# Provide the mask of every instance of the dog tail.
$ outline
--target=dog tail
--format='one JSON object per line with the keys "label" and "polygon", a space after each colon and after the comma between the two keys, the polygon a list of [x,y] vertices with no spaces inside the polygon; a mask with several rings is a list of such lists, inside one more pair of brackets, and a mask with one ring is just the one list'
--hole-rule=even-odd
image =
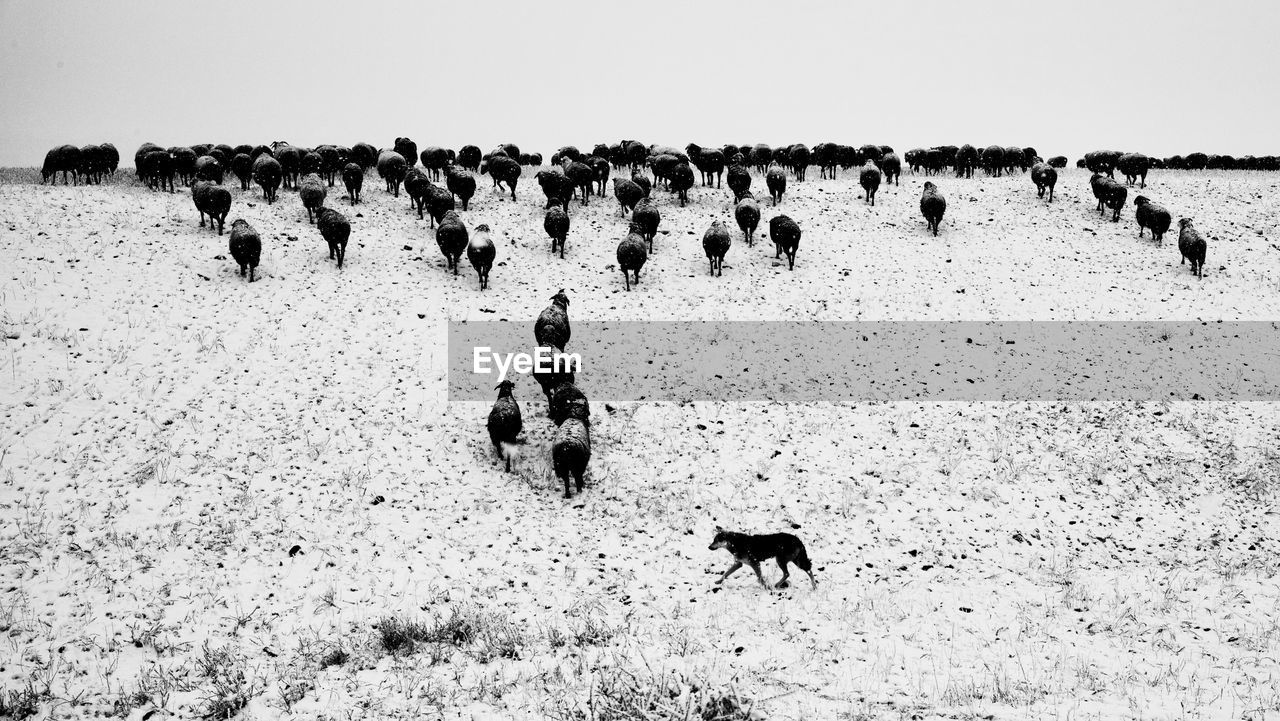
{"label": "dog tail", "polygon": [[810,572],[812,567],[811,561],[803,544],[801,542],[799,549],[799,551],[794,560],[795,565],[805,572]]}

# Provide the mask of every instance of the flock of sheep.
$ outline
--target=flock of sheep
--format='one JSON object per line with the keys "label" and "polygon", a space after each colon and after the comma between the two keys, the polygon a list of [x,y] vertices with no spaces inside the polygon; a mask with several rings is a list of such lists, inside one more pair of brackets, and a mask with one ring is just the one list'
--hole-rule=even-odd
{"label": "flock of sheep", "polygon": [[[328,145],[306,150],[283,142],[257,146],[199,145],[166,149],[146,142],[135,153],[136,175],[152,189],[174,192],[177,183],[189,186],[201,223],[222,232],[232,204],[232,193],[222,185],[226,168],[237,177],[243,192],[256,182],[268,204],[275,203],[280,187],[296,190],[310,222],[316,226],[340,269],[352,227],[345,215],[325,204],[340,177],[351,205],[359,203],[366,173],[375,168],[388,193],[398,197],[403,188],[420,219],[430,218],[438,246],[455,276],[464,252],[477,273],[481,290],[486,289],[497,252],[486,224],[469,232],[457,209],[466,212],[477,187],[477,175],[490,175],[494,188],[516,200],[523,166],[542,167],[534,176],[545,197],[543,228],[562,258],[571,227],[570,202],[587,205],[592,195],[603,197],[610,182],[623,219],[630,213],[629,229],[616,250],[626,289],[640,282],[640,273],[652,252],[662,216],[651,194],[656,187],[674,194],[682,207],[699,174],[703,186],[730,187],[734,218],[748,245],[752,245],[763,213],[752,189],[751,168],[762,174],[772,207],[784,201],[789,177],[802,182],[810,165],[818,165],[822,177],[836,177],[837,170],[857,168],[864,201],[873,206],[880,184],[898,184],[903,166],[928,176],[950,170],[958,177],[971,177],[977,169],[993,176],[1028,170],[1039,197],[1053,200],[1058,170],[1068,163],[1062,155],[1043,161],[1033,148],[952,146],[908,150],[901,159],[890,146],[796,145],[774,148],[760,144],[706,149],[690,143],[684,150],[629,141],[595,146],[589,154],[569,145],[558,150],[544,169],[541,154],[524,154],[515,144],[502,144],[486,154],[472,144],[455,151],[433,146],[419,152],[413,140],[401,137],[387,150],[359,142],[350,148]],[[575,383],[573,368],[535,369],[534,376],[546,396],[550,417],[557,427],[551,452],[553,469],[571,496],[571,476],[580,492],[591,453],[589,402]],[[1137,153],[1094,151],[1076,164],[1093,171],[1090,184],[1101,214],[1110,209],[1116,222],[1127,199],[1127,187],[1113,179],[1116,171],[1143,188],[1148,170],[1159,167],[1280,169],[1274,157],[1236,159],[1197,153],[1160,160]],[[120,157],[111,144],[78,148],[67,144],[50,150],[41,173],[43,181],[99,182],[116,171]],[[491,441],[508,462],[524,428],[511,381],[504,381],[487,423]],[[542,350],[562,353],[570,339],[569,298],[562,289],[535,322],[535,339]],[[261,237],[247,221],[238,218],[231,225],[229,247],[241,275],[253,282],[262,249]],[[769,220],[769,237],[775,245],[775,258],[785,257],[793,270],[802,230],[789,216],[778,214]],[[1134,199],[1140,238],[1148,229],[1159,245],[1173,218],[1167,209],[1140,195]],[[732,232],[718,219],[702,235],[711,275],[719,276],[732,241]],[[1188,218],[1179,220],[1179,251],[1201,277],[1207,244]],[[929,232],[937,236],[948,204],[935,182],[925,181],[919,206]]]}

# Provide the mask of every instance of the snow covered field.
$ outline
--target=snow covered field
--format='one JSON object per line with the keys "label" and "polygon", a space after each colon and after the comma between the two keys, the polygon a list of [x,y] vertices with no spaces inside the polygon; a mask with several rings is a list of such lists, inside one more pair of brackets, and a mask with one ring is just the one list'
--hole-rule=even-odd
{"label": "snow covered field", "polygon": [[[483,177],[465,222],[492,226],[499,259],[483,295],[469,266],[450,276],[427,226],[371,174],[356,208],[332,187],[329,202],[352,220],[345,269],[337,271],[293,190],[271,206],[232,183],[232,214],[253,223],[265,242],[258,283],[245,284],[227,255],[227,237],[199,228],[189,193],[152,193],[122,169],[113,185],[41,187],[35,171],[7,170],[0,185],[0,548],[0,704],[12,714],[38,707],[39,718],[226,716],[242,718],[646,718],[720,700],[721,711],[767,718],[1273,718],[1280,714],[1280,555],[1280,407],[1265,403],[1146,403],[606,404],[593,398],[593,451],[586,493],[565,502],[546,465],[551,426],[535,383],[518,385],[528,443],[514,473],[505,473],[483,429],[490,404],[445,402],[445,320],[528,320],[565,287],[573,320],[1274,320],[1280,317],[1280,177],[1273,173],[1152,171],[1144,194],[1169,208],[1176,220],[1162,247],[1138,236],[1131,203],[1116,224],[1098,217],[1085,170],[1063,170],[1053,204],[1037,199],[1030,177],[934,179],[950,203],[938,238],[927,235],[917,204],[923,178],[908,174],[865,206],[854,175],[794,182],[776,212],[763,200],[761,230],[781,211],[804,229],[794,272],[763,241],[747,248],[733,223],[728,191],[694,187],[688,208],[655,188],[663,227],[637,289],[627,294],[613,254],[627,227],[612,199],[572,207],[566,259],[552,256],[542,226],[543,195],[527,168],[514,204]],[[749,532],[791,531],[806,541],[820,585],[765,593],[746,570],[715,587],[729,555],[706,550],[716,524]],[[1191,217],[1210,242],[1203,280],[1178,263],[1176,218]],[[708,278],[701,234],[717,216],[735,229],[722,277]]]}

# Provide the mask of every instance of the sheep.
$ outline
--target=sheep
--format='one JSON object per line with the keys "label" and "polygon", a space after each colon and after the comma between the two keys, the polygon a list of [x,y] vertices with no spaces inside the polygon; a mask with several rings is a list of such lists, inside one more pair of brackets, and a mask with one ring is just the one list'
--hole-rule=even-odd
{"label": "sheep", "polygon": [[1169,228],[1171,224],[1171,214],[1163,207],[1150,201],[1147,197],[1140,195],[1133,200],[1136,207],[1136,220],[1140,228],[1139,238],[1143,237],[1144,229],[1150,228],[1157,245],[1162,245],[1163,235]]}
{"label": "sheep", "polygon": [[668,180],[668,189],[677,193],[683,208],[688,201],[688,191],[693,187],[695,179],[692,170],[688,164],[683,162],[676,165],[672,171]]}
{"label": "sheep", "polygon": [[1052,156],[1046,163],[1052,168],[1059,169],[1065,168],[1068,163],[1068,159],[1064,156]]}
{"label": "sheep", "polygon": [[859,154],[862,159],[864,164],[868,162],[873,163],[881,158],[883,152],[879,146],[871,144],[865,144],[859,148]]}
{"label": "sheep", "polygon": [[1049,165],[1043,162],[1038,162],[1031,167],[1031,178],[1037,189],[1038,197],[1044,198],[1046,188],[1048,191],[1048,201],[1052,203],[1057,177],[1057,171]]}
{"label": "sheep", "polygon": [[408,137],[397,137],[394,141],[392,149],[403,157],[406,162],[406,170],[410,167],[414,167],[418,160],[417,144]]}
{"label": "sheep", "polygon": [[752,194],[748,191],[735,203],[735,220],[742,231],[749,247],[753,247],[754,239],[754,233],[758,226],[761,216],[759,206]]}
{"label": "sheep", "polygon": [[511,468],[512,446],[519,444],[518,436],[523,429],[520,407],[513,395],[514,382],[504,379],[494,388],[500,392],[487,420],[487,429],[495,451],[505,460],[505,470],[509,472]]}
{"label": "sheep", "polygon": [[489,275],[496,256],[496,247],[490,236],[490,227],[486,224],[480,224],[476,228],[466,247],[467,258],[478,274],[481,292],[489,286]]}
{"label": "sheep", "polygon": [[1208,157],[1205,153],[1199,152],[1194,152],[1185,156],[1183,163],[1186,170],[1202,170],[1206,168],[1208,164]]}
{"label": "sheep", "polygon": [[331,259],[336,259],[338,268],[342,269],[345,256],[345,252],[350,234],[351,227],[346,217],[334,209],[325,207],[321,209],[318,215],[316,224],[322,236],[328,245]]}
{"label": "sheep", "polygon": [[969,144],[964,144],[957,151],[955,161],[956,177],[972,178],[975,169],[979,163],[979,157],[977,149],[973,146]]}
{"label": "sheep", "polygon": [[196,161],[199,156],[190,147],[175,146],[168,149],[171,160],[173,171],[184,186],[190,186],[194,179]]}
{"label": "sheep", "polygon": [[309,173],[302,178],[299,185],[299,196],[308,214],[309,223],[315,224],[314,214],[322,207],[327,196],[327,191],[320,176],[314,173]]}
{"label": "sheep", "polygon": [[566,498],[572,497],[569,481],[570,475],[574,477],[577,490],[581,492],[584,487],[584,477],[591,455],[590,431],[587,424],[577,419],[568,419],[558,427],[554,437],[552,449],[552,462],[554,471],[564,484]]}
{"label": "sheep", "polygon": [[647,254],[643,232],[638,223],[633,221],[630,225],[629,232],[619,244],[616,251],[616,257],[619,267],[623,273],[627,291],[631,291],[631,282],[632,272],[634,272],[635,284],[639,284],[640,271],[647,260]]}
{"label": "sheep", "polygon": [[419,157],[422,165],[428,171],[432,180],[439,181],[442,173],[449,162],[448,152],[443,148],[433,146],[422,150]]}
{"label": "sheep", "polygon": [[643,166],[648,155],[648,151],[645,145],[637,141],[628,141],[623,143],[625,150],[626,158],[632,169],[634,171]]}
{"label": "sheep", "polygon": [[521,172],[521,167],[518,161],[506,156],[496,155],[491,157],[487,165],[481,168],[481,174],[489,173],[497,186],[500,183],[506,183],[510,189],[512,201],[516,201],[516,188]]}
{"label": "sheep", "polygon": [[170,193],[175,192],[175,174],[170,153],[165,150],[156,150],[147,153],[143,160],[146,169],[144,173],[147,177],[149,186],[154,190],[162,190],[167,186]]}
{"label": "sheep", "polygon": [[1003,174],[1006,164],[1004,147],[996,145],[992,145],[981,151],[980,160],[981,165],[987,174],[995,177],[999,177]]}
{"label": "sheep", "polygon": [[610,177],[610,165],[608,161],[603,158],[596,156],[589,156],[584,162],[593,170],[593,179],[596,185],[594,191],[599,197],[604,197],[606,184]]}
{"label": "sheep", "polygon": [[939,226],[946,209],[946,200],[934,183],[926,181],[923,186],[920,208],[928,226],[936,238]]}
{"label": "sheep", "polygon": [[113,178],[120,162],[120,153],[112,143],[104,143],[99,146],[102,150],[106,171]]}
{"label": "sheep", "polygon": [[300,148],[294,147],[283,141],[272,142],[272,151],[275,158],[281,163],[283,186],[287,189],[297,187],[303,154]]}
{"label": "sheep", "polygon": [[430,181],[425,174],[416,167],[408,168],[402,184],[406,193],[409,198],[411,211],[417,211],[419,219],[423,219],[429,190]]}
{"label": "sheep", "polygon": [[560,206],[567,212],[570,199],[573,193],[573,184],[564,173],[562,168],[553,165],[550,170],[540,171],[535,175],[535,179],[542,189],[546,198],[545,208]]}
{"label": "sheep", "polygon": [[209,226],[212,230],[215,219],[218,224],[218,234],[222,235],[226,216],[230,210],[231,196],[228,190],[209,181],[200,180],[193,183],[192,194],[193,201],[200,215],[200,226],[205,227],[205,215],[209,215]]}
{"label": "sheep", "polygon": [[652,187],[652,181],[646,176],[638,172],[633,172],[631,178],[642,190],[645,198],[649,199]]}
{"label": "sheep", "polygon": [[875,195],[881,182],[881,171],[875,166],[873,161],[868,160],[860,172],[859,179],[860,186],[864,189],[864,198],[871,206],[875,206]]}
{"label": "sheep", "polygon": [[229,163],[231,171],[239,180],[242,191],[248,191],[252,177],[252,166],[253,162],[248,154],[240,153],[233,156]]}
{"label": "sheep", "polygon": [[686,150],[692,162],[697,168],[702,177],[702,186],[711,186],[714,177],[715,187],[720,188],[725,168],[726,155],[720,150],[710,149],[703,149],[694,144],[689,144]]}
{"label": "sheep", "polygon": [[482,156],[482,152],[478,146],[468,144],[461,147],[457,153],[457,165],[474,173],[478,173]]}
{"label": "sheep", "polygon": [[788,258],[789,270],[794,270],[794,264],[799,242],[801,237],[801,230],[798,224],[786,215],[780,215],[770,219],[770,237],[775,244],[775,258],[779,258],[784,252]]}
{"label": "sheep", "polygon": [[443,215],[435,234],[437,244],[446,260],[448,269],[453,271],[454,276],[458,275],[458,269],[459,261],[469,242],[468,232],[464,224],[455,211],[450,210]]}
{"label": "sheep", "polygon": [[680,160],[675,154],[658,154],[652,156],[647,160],[654,176],[654,183],[656,184],[660,181],[664,181],[670,190],[670,177],[676,166],[680,164]]}
{"label": "sheep", "polygon": [[1114,209],[1113,222],[1118,222],[1120,213],[1127,197],[1127,189],[1116,181],[1099,173],[1095,172],[1092,176],[1090,182],[1093,193],[1098,202],[1097,209],[1105,216],[1105,207]]}
{"label": "sheep", "polygon": [[[548,403],[548,415],[551,414],[551,407],[552,394],[557,388],[566,383],[573,383],[575,378],[575,368],[571,365],[552,362],[550,365],[534,364],[530,374],[539,385]],[[555,353],[561,349],[550,346],[543,345],[535,349],[535,357],[553,358]]]}
{"label": "sheep", "polygon": [[885,184],[899,184],[899,180],[901,172],[901,160],[894,152],[889,152],[881,156],[878,166],[884,175]]}
{"label": "sheep", "polygon": [[316,148],[314,152],[321,157],[319,173],[326,182],[329,187],[334,187],[336,174],[345,166],[344,154],[335,145],[324,145]]}
{"label": "sheep", "polygon": [[[46,155],[42,169],[42,184],[51,180],[56,185],[57,173],[62,172],[64,185],[69,184],[79,184],[79,171],[80,149],[72,145],[62,145],[49,150]],[[143,168],[142,163],[137,163],[140,174]]]}
{"label": "sheep", "polygon": [[[135,170],[140,181],[147,181],[148,177],[146,173],[145,162],[145,158],[150,152],[164,150],[157,145],[149,142],[145,142],[139,146],[135,154]],[[46,163],[50,162],[48,154],[46,157]],[[50,151],[51,156],[57,148]]]}
{"label": "sheep", "polygon": [[254,181],[259,185],[269,205],[273,203],[276,198],[277,192],[281,184],[283,176],[282,166],[272,155],[262,154],[253,162],[252,172]]}
{"label": "sheep", "polygon": [[752,180],[750,174],[744,166],[735,163],[728,168],[727,175],[727,183],[734,196],[735,202],[749,193]]}
{"label": "sheep", "polygon": [[232,224],[229,243],[230,254],[239,267],[239,273],[242,278],[248,273],[248,282],[254,282],[256,268],[259,263],[261,252],[261,239],[256,230],[246,221],[242,219],[236,219]]}
{"label": "sheep", "polygon": [[731,235],[721,220],[716,219],[704,234],[703,243],[704,252],[709,260],[711,275],[719,277],[722,273],[724,258],[732,244]]}
{"label": "sheep", "polygon": [[469,207],[469,202],[476,192],[476,178],[470,170],[457,165],[449,164],[445,169],[446,188],[461,202],[462,211],[467,211]]}
{"label": "sheep", "polygon": [[565,175],[580,194],[580,203],[584,206],[588,204],[588,197],[592,192],[592,186],[595,179],[595,174],[590,165],[577,161],[568,160],[564,164]]}
{"label": "sheep", "polygon": [[371,144],[360,142],[355,144],[351,148],[351,155],[350,160],[359,165],[362,169],[366,171],[371,168],[375,167],[380,153]]}
{"label": "sheep", "polygon": [[318,176],[322,174],[324,166],[324,158],[319,153],[312,151],[303,151],[299,169],[302,176],[314,174]]}
{"label": "sheep", "polygon": [[795,175],[797,181],[804,181],[806,177],[806,172],[808,167],[811,163],[812,155],[810,149],[801,143],[791,147],[788,156],[788,161]]}
{"label": "sheep", "polygon": [[531,153],[528,157],[529,161],[528,164],[532,167],[540,167],[543,163],[543,158],[542,154],[538,153]]}
{"label": "sheep", "polygon": [[446,214],[455,210],[455,201],[452,193],[446,189],[426,181],[425,205],[432,221],[431,227],[438,225]]}
{"label": "sheep", "polygon": [[558,244],[561,259],[564,257],[565,244],[570,227],[570,218],[565,210],[557,205],[547,209],[544,218],[544,230],[552,240],[552,253],[556,252]]}
{"label": "sheep", "polygon": [[586,395],[574,384],[573,380],[565,380],[551,387],[548,396],[548,414],[554,424],[558,426],[571,419],[589,423],[590,419],[590,406]]}
{"label": "sheep", "polygon": [[786,175],[776,161],[769,166],[766,175],[766,184],[772,200],[772,205],[776,206],[778,202],[782,199],[786,189]]}
{"label": "sheep", "polygon": [[653,252],[653,243],[656,233],[661,221],[661,215],[656,206],[646,197],[639,202],[632,212],[632,221],[640,227],[642,235],[648,243],[649,254]]}
{"label": "sheep", "polygon": [[1027,166],[1025,149],[1015,146],[1004,147],[1004,160],[1006,172],[1011,173],[1016,169],[1025,173]]}
{"label": "sheep", "polygon": [[342,173],[342,178],[352,205],[356,204],[359,200],[359,196],[362,189],[364,174],[363,168],[357,162],[349,162],[344,167]]}
{"label": "sheep", "polygon": [[1198,231],[1192,224],[1192,218],[1180,218],[1179,223],[1180,230],[1178,243],[1180,253],[1182,257],[1181,264],[1185,264],[1187,260],[1191,260],[1191,270],[1199,278],[1203,277],[1203,266],[1207,252],[1207,243]]}
{"label": "sheep", "polygon": [[393,150],[385,150],[378,154],[376,166],[380,177],[385,181],[387,192],[392,193],[395,197],[399,197],[399,189],[408,172],[408,163],[404,156]]}
{"label": "sheep", "polygon": [[520,151],[517,145],[510,143],[506,143],[498,146],[503,150],[507,157],[518,162]]}
{"label": "sheep", "polygon": [[77,170],[86,183],[101,183],[102,177],[105,171],[102,149],[96,145],[87,145],[79,148],[79,161]]}
{"label": "sheep", "polygon": [[552,304],[542,311],[535,322],[534,332],[536,342],[541,346],[552,346],[558,349],[563,350],[571,338],[571,328],[567,311],[570,300],[562,288],[551,298]]}
{"label": "sheep", "polygon": [[624,217],[628,211],[633,211],[637,203],[644,198],[644,190],[632,180],[624,178],[613,178],[614,194],[620,205],[620,217]]}
{"label": "sheep", "polygon": [[1128,153],[1121,156],[1116,160],[1115,167],[1123,173],[1126,179],[1126,183],[1131,186],[1136,182],[1140,180],[1139,188],[1145,188],[1145,180],[1147,173],[1151,166],[1151,158],[1140,153]]}

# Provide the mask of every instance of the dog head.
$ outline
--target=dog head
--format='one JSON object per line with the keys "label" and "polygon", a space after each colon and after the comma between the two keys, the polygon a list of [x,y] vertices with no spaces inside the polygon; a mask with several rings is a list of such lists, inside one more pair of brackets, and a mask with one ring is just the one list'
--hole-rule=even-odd
{"label": "dog head", "polygon": [[716,533],[711,543],[708,548],[708,550],[715,550],[727,547],[729,540],[729,532],[718,526],[716,526]]}

